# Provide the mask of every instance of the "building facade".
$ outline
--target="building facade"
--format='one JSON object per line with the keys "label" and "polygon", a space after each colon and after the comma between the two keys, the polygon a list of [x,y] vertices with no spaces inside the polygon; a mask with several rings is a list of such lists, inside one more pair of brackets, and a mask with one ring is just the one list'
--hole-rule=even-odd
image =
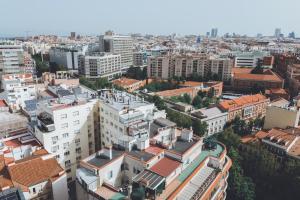
{"label": "building facade", "polygon": [[21,45],[5,44],[0,44],[0,80],[3,74],[15,74],[23,72],[22,70],[24,69],[24,62],[23,49]]}
{"label": "building facade", "polygon": [[100,36],[100,51],[103,52],[115,54],[121,56],[121,67],[122,71],[126,71],[129,67],[133,65],[133,41],[131,37],[130,36],[126,36],[116,35],[112,32],[108,32],[104,35]]}
{"label": "building facade", "polygon": [[94,79],[106,77],[111,80],[114,76],[118,76],[122,74],[121,56],[120,55],[108,54],[95,54],[93,55],[87,55],[83,56],[83,55],[79,57],[79,72],[87,78]]}

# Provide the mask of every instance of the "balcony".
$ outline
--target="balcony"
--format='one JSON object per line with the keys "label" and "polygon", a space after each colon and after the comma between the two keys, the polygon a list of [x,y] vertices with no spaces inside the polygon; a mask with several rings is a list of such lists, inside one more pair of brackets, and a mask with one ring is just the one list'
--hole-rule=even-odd
{"label": "balcony", "polygon": [[44,112],[45,113],[40,113],[37,118],[38,120],[38,128],[43,132],[50,132],[55,130],[55,127],[54,122],[49,114]]}

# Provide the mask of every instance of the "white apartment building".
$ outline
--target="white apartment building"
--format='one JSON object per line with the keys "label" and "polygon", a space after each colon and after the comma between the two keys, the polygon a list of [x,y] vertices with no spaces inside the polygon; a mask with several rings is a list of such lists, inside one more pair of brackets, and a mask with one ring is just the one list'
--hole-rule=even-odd
{"label": "white apartment building", "polygon": [[83,56],[83,55],[79,57],[79,67],[79,72],[87,78],[93,79],[107,77],[108,79],[112,79],[113,77],[117,75],[121,75],[122,71],[121,70],[121,55],[107,54],[102,53],[102,54],[87,55]]}
{"label": "white apartment building", "polygon": [[0,42],[0,80],[3,74],[12,74],[21,73],[23,68],[24,68],[24,63],[23,50],[21,45],[5,44],[1,44]]}
{"label": "white apartment building", "polygon": [[54,47],[49,50],[50,63],[55,63],[58,65],[62,65],[68,69],[69,70],[78,70],[79,65],[78,64],[78,56],[82,53],[75,49],[69,48],[58,47]]}
{"label": "white apartment building", "polygon": [[49,153],[54,154],[57,160],[65,170],[67,172],[68,182],[74,180],[77,166],[80,160],[87,157],[91,154],[95,152],[95,139],[97,136],[97,126],[97,122],[98,100],[94,99],[88,100],[75,98],[71,96],[66,96],[62,98],[38,102],[37,107],[37,124],[35,128],[35,135]]}
{"label": "white apartment building", "polygon": [[34,82],[33,84],[33,79],[32,74],[8,74],[2,76],[2,87],[4,90],[4,95],[5,99],[9,106],[12,110],[19,110],[20,108],[25,106],[25,101],[28,100],[32,100],[36,98],[36,88]]}
{"label": "white apartment building", "polygon": [[146,102],[141,98],[137,96],[132,95],[128,93],[120,91],[103,90],[99,95],[100,101],[100,124],[101,140],[102,146],[108,146],[114,144],[119,144],[123,146],[130,150],[136,145],[139,149],[140,145],[149,145],[149,127],[151,122],[159,117],[166,118],[166,114],[164,110],[162,111],[158,111],[153,103]]}
{"label": "white apartment building", "polygon": [[104,35],[100,36],[100,50],[101,52],[105,52],[122,55],[121,56],[121,67],[123,72],[127,72],[126,71],[129,67],[133,65],[133,41],[131,37],[130,36],[116,35],[111,32],[109,32]]}
{"label": "white apartment building", "polygon": [[228,112],[223,112],[217,107],[213,107],[211,108],[205,108],[197,110],[196,110],[191,114],[194,116],[200,119],[201,122],[205,122],[207,125],[207,136],[210,136],[214,134],[219,133],[224,130],[224,127],[227,121]]}

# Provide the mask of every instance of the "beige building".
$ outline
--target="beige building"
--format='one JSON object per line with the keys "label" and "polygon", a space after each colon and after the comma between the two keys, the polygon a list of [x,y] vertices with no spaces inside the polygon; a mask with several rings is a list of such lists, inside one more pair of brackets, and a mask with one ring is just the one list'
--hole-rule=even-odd
{"label": "beige building", "polygon": [[187,54],[160,56],[156,57],[154,56],[148,58],[148,67],[147,69],[148,77],[155,78],[166,79],[171,78],[175,76],[180,77],[190,77],[194,75],[198,75],[204,77],[210,74],[213,75],[217,75],[221,79],[228,82],[231,78],[231,71],[234,64],[233,60],[229,58],[211,57],[207,54],[201,53],[199,54]]}
{"label": "beige building", "polygon": [[265,120],[264,125],[264,129],[280,128],[284,129],[288,127],[298,127],[299,123],[300,111],[295,108],[297,107],[289,107],[289,101],[288,101],[284,99],[280,99],[279,101],[273,102],[268,106],[267,105]]}

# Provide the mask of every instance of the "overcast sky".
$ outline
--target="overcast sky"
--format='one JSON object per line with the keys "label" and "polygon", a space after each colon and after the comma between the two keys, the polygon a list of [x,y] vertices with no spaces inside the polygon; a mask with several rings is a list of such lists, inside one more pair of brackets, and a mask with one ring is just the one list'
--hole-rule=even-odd
{"label": "overcast sky", "polygon": [[80,34],[95,35],[99,35],[107,30],[113,30],[118,33],[124,34],[131,33],[169,34],[174,33],[183,34],[204,34],[212,28],[217,26],[220,34],[228,33],[236,33],[252,35],[259,33],[266,35],[273,35],[276,27],[281,28],[283,33],[287,34],[292,31],[295,31],[298,37],[300,33],[300,0],[146,0],[56,0],[0,0],[0,36],[26,36],[26,31],[30,31],[28,35],[37,34],[50,34],[67,35],[70,31],[74,31]]}

